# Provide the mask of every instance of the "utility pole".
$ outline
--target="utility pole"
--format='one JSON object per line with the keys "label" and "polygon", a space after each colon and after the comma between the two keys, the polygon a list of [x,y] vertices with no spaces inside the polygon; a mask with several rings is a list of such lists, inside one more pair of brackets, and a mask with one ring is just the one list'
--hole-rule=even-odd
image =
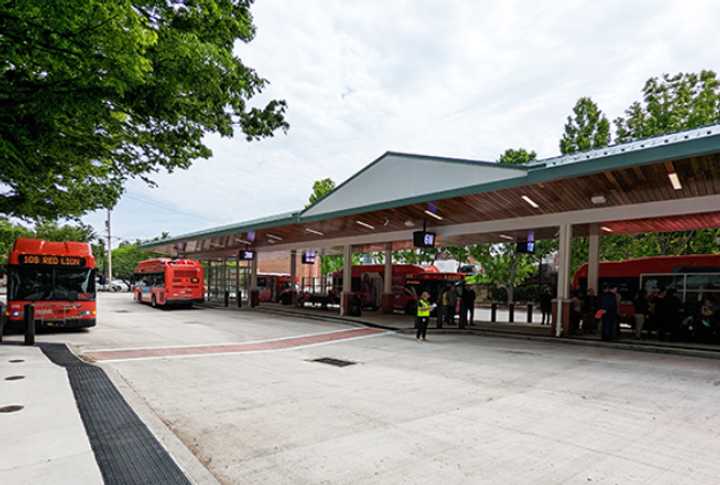
{"label": "utility pole", "polygon": [[112,252],[111,225],[111,209],[107,209],[106,230],[107,228],[107,284],[109,284],[112,279],[112,257],[111,250]]}

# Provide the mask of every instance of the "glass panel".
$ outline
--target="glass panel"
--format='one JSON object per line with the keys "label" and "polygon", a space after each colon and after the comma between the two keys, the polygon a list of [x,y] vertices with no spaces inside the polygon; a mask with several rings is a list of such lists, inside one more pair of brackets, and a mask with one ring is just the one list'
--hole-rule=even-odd
{"label": "glass panel", "polygon": [[13,269],[10,274],[10,299],[23,300],[95,300],[95,285],[94,270],[88,269],[76,269],[44,268],[33,267],[31,268],[21,268]]}
{"label": "glass panel", "polygon": [[9,288],[9,300],[49,300],[52,294],[52,269],[35,267],[31,268],[25,267],[13,268],[10,273]]}
{"label": "glass panel", "polygon": [[691,274],[687,276],[687,289],[695,291],[700,290],[720,290],[720,274]]}
{"label": "glass panel", "polygon": [[662,275],[641,275],[642,286],[646,291],[649,294],[672,288],[678,292],[682,292],[684,281],[684,275],[676,275],[664,274]]}
{"label": "glass panel", "polygon": [[95,296],[94,271],[87,269],[55,269],[55,286],[53,294],[53,299],[60,300],[93,300]]}

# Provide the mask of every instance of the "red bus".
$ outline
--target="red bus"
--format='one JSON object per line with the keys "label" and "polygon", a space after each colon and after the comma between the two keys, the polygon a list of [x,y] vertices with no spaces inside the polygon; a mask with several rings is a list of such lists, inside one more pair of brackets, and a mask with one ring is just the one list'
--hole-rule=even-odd
{"label": "red bus", "polygon": [[96,325],[96,292],[95,281],[96,265],[89,243],[75,242],[52,242],[43,240],[20,238],[15,241],[8,260],[8,289],[6,314],[9,323],[20,324],[23,320],[25,304],[33,304],[36,324],[40,326],[74,328],[91,327]]}
{"label": "red bus", "polygon": [[[657,256],[614,262],[600,262],[599,267],[599,285],[601,289],[605,285],[617,287],[621,297],[621,315],[630,316],[634,314],[632,302],[640,289],[644,289],[650,296],[662,290],[672,288],[685,305],[695,305],[707,298],[720,302],[720,254],[705,255]],[[587,288],[587,263],[575,272],[572,288],[583,291]]]}
{"label": "red bus", "polygon": [[259,293],[259,302],[276,302],[280,301],[285,292],[292,287],[290,275],[282,273],[258,273],[257,278],[257,286]]}
{"label": "red bus", "polygon": [[135,267],[133,291],[135,300],[140,303],[149,303],[152,307],[172,305],[181,305],[190,306],[194,303],[200,303],[204,301],[204,271],[199,261],[182,259],[156,258],[142,261]]}
{"label": "red bus", "polygon": [[[437,301],[441,288],[463,281],[466,275],[460,273],[450,273],[438,272],[434,267],[426,268],[417,265],[407,264],[392,264],[392,282],[393,308],[409,314],[414,314],[417,299],[424,290],[430,294],[431,301]],[[353,293],[360,296],[363,307],[380,308],[382,299],[384,271],[384,264],[374,265],[353,265],[352,270],[351,288]],[[342,270],[333,274],[333,286],[338,295],[342,287]]]}

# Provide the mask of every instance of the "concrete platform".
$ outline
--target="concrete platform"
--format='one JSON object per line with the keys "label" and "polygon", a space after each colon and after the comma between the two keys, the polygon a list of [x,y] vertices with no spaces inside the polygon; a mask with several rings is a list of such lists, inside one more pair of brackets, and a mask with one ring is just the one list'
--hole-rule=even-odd
{"label": "concrete platform", "polygon": [[[623,351],[607,346],[568,345],[557,339],[500,338],[494,334],[430,333],[428,343],[417,343],[413,336],[397,332],[374,332],[371,337],[338,339],[304,346],[302,335],[343,332],[358,325],[324,318],[310,319],[262,312],[213,309],[163,311],[132,303],[128,295],[103,295],[99,300],[100,325],[91,331],[40,335],[40,341],[67,341],[81,354],[140,349],[166,349],[147,358],[107,360],[100,365],[134,397],[128,401],[155,419],[145,420],[166,447],[180,442],[220,483],[277,484],[527,484],[716,484],[720,466],[716,458],[720,453],[720,361],[672,355]],[[235,352],[167,356],[167,349],[220,345],[233,346]],[[265,348],[260,352],[243,351],[259,342],[282,341],[297,338],[294,347]],[[314,361],[324,357],[347,360],[356,364],[339,368]]]}
{"label": "concrete platform", "polygon": [[[23,406],[22,410],[12,413],[0,413],[0,483],[9,485],[32,484],[103,484],[102,478],[82,422],[65,370],[51,363],[39,348],[7,344],[0,344],[0,406],[15,405]],[[19,380],[5,380],[12,376],[24,376]],[[23,360],[13,364],[11,360]]]}

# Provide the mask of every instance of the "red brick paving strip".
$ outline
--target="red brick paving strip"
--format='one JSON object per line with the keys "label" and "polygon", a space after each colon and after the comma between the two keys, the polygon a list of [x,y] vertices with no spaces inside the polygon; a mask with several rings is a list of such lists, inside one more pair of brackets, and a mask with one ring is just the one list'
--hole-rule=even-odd
{"label": "red brick paving strip", "polygon": [[255,351],[278,350],[315,344],[336,341],[382,333],[384,330],[373,328],[358,328],[316,335],[286,338],[259,342],[216,345],[202,345],[187,347],[175,347],[117,350],[108,350],[83,353],[83,357],[92,360],[97,361],[174,356],[191,356],[222,353],[238,353]]}

